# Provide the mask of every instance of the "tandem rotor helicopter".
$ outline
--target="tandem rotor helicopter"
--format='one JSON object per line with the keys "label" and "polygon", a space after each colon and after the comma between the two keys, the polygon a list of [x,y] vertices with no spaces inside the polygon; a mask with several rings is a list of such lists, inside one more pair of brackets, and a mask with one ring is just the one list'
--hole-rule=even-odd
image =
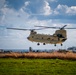
{"label": "tandem rotor helicopter", "polygon": [[[67,40],[67,31],[64,29],[76,29],[76,28],[66,28],[67,25],[62,26],[64,27],[55,27],[41,26],[34,26],[37,27],[41,27],[38,29],[28,29],[14,28],[6,28],[8,29],[19,30],[23,30],[24,31],[29,30],[30,31],[30,35],[26,38],[30,41],[33,42],[37,42],[37,45],[40,45],[40,43],[43,43],[43,45],[50,44],[54,44],[55,47],[57,43],[58,45],[59,43],[62,47],[63,45],[64,44],[61,44]],[[54,34],[53,35],[43,34],[39,34],[35,31],[38,30],[46,29],[46,28],[50,29],[48,28],[57,29],[59,30],[56,30]]]}

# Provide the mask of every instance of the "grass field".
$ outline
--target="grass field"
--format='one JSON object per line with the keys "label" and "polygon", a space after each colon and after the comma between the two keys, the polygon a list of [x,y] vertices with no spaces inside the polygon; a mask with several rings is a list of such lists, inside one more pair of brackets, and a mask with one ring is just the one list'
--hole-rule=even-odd
{"label": "grass field", "polygon": [[74,61],[70,60],[66,60],[56,59],[33,59],[19,58],[0,58],[0,75],[76,75],[76,63],[75,59]]}

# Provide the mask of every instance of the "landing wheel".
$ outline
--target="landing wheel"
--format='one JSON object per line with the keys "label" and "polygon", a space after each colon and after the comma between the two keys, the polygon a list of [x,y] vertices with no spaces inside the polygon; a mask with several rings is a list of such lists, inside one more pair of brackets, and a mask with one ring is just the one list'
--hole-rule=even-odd
{"label": "landing wheel", "polygon": [[60,45],[63,46],[63,44]]}
{"label": "landing wheel", "polygon": [[45,45],[45,43],[42,44]]}
{"label": "landing wheel", "polygon": [[37,45],[40,45],[38,42]]}
{"label": "landing wheel", "polygon": [[53,45],[56,46],[56,45],[57,44]]}

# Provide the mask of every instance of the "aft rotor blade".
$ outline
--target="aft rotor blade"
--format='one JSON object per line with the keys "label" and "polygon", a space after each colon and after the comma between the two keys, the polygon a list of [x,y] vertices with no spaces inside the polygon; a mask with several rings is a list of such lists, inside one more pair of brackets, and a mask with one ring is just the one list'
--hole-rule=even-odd
{"label": "aft rotor blade", "polygon": [[62,26],[64,27],[54,27],[42,26],[34,26],[36,27],[47,28],[59,29],[61,30],[66,29],[76,29],[76,28],[66,28],[67,25]]}
{"label": "aft rotor blade", "polygon": [[64,28],[67,29],[76,29],[76,28]]}
{"label": "aft rotor blade", "polygon": [[68,25],[64,25],[62,28],[66,27]]}
{"label": "aft rotor blade", "polygon": [[61,29],[62,30],[63,28],[64,30],[67,25],[65,25],[59,29]]}
{"label": "aft rotor blade", "polygon": [[42,26],[36,26],[34,27],[39,27],[48,28],[59,29],[61,28],[59,27],[54,27]]}

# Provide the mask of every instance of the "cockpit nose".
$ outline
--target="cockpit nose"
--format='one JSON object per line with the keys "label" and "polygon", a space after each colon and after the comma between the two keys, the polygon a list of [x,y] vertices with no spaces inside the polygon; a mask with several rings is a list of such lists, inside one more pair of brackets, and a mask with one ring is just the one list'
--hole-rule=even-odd
{"label": "cockpit nose", "polygon": [[64,39],[61,40],[63,41],[68,40],[66,38]]}

